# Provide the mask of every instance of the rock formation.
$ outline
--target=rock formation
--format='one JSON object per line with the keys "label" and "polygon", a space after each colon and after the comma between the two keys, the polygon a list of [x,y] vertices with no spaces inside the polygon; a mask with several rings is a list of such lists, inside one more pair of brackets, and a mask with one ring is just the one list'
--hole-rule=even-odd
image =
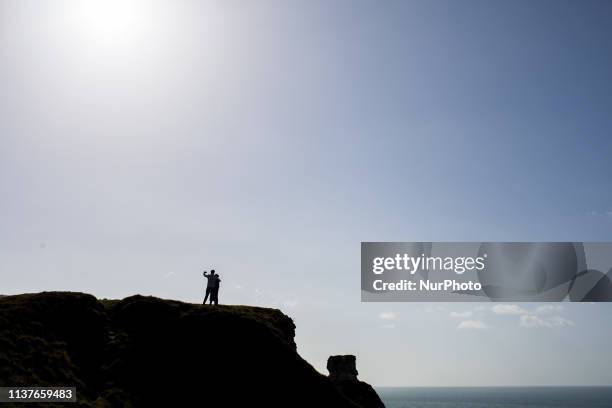
{"label": "rock formation", "polygon": [[329,378],[345,397],[361,407],[366,408],[385,408],[376,391],[368,384],[357,379],[358,372],[356,368],[356,357],[353,355],[338,355],[329,357],[327,364],[327,368],[329,372]]}
{"label": "rock formation", "polygon": [[329,357],[327,364],[327,368],[329,372],[329,378],[333,381],[358,381],[357,377],[358,373],[356,366],[356,357],[352,355],[338,355]]}
{"label": "rock formation", "polygon": [[[0,386],[76,386],[78,402],[70,407],[212,407],[258,407],[359,408],[358,399],[349,388],[336,388],[336,383],[319,373],[297,354],[293,338],[295,327],[292,320],[278,310],[243,306],[202,306],[150,297],[134,296],[121,300],[99,300],[90,295],[65,291],[0,297]],[[357,381],[342,381],[348,384],[364,384]],[[361,405],[367,408],[377,405]]]}

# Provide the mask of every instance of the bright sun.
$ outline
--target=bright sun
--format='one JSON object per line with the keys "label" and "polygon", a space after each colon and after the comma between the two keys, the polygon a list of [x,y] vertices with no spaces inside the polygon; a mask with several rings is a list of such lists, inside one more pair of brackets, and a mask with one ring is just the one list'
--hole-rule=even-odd
{"label": "bright sun", "polygon": [[80,0],[76,1],[70,1],[66,8],[68,28],[84,43],[98,51],[127,49],[141,45],[145,42],[154,40],[153,36],[157,31],[155,22],[159,22],[156,15],[159,10],[155,1],[137,0]]}

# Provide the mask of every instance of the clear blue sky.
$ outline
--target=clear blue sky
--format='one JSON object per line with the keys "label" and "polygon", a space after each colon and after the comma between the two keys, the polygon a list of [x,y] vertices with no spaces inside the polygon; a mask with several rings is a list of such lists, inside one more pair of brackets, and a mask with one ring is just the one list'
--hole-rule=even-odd
{"label": "clear blue sky", "polygon": [[80,290],[102,297],[119,297],[140,293],[197,302],[202,294],[201,270],[215,267],[223,277],[221,302],[277,306],[296,319],[298,347],[303,356],[323,372],[328,354],[357,353],[361,378],[377,385],[481,385],[612,384],[612,305],[567,305],[557,310],[525,305],[492,309],[490,305],[360,304],[359,251],[361,241],[527,240],[612,241],[612,4],[607,1],[226,1],[174,2],[167,0],[60,0],[42,3],[30,0],[0,0],[0,292],[8,294],[46,290]]}

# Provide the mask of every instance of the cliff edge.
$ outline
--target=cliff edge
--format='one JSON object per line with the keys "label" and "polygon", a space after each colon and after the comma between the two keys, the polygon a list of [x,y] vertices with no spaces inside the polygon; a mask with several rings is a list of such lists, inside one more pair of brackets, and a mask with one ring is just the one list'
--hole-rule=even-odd
{"label": "cliff edge", "polygon": [[353,355],[337,355],[335,356],[330,356],[327,363],[327,368],[329,372],[329,378],[345,397],[359,406],[365,408],[386,408],[378,395],[370,385],[357,379],[358,372],[356,368],[356,357]]}
{"label": "cliff edge", "polygon": [[203,306],[137,295],[120,300],[99,300],[88,294],[66,292],[45,292],[44,293],[0,297],[0,386],[76,386],[78,401],[70,407],[161,407],[165,406],[220,407],[264,406],[269,407],[311,407],[358,408],[360,404],[353,402],[339,391],[331,380],[319,373],[297,354],[294,339],[295,327],[292,320],[278,310],[243,306]]}

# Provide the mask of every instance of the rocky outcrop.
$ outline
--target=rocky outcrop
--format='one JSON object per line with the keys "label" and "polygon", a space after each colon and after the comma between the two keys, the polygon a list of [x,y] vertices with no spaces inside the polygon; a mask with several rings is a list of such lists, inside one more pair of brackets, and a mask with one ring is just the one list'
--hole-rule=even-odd
{"label": "rocky outcrop", "polygon": [[329,372],[329,378],[333,381],[358,381],[357,377],[358,373],[356,366],[356,357],[353,355],[338,355],[329,357],[327,364],[327,368]]}
{"label": "rocky outcrop", "polygon": [[47,293],[0,297],[0,386],[76,386],[78,402],[71,407],[284,407],[315,407],[358,408],[356,404],[335,387],[332,381],[319,373],[297,354],[293,338],[295,328],[292,320],[278,310],[243,306],[202,306],[144,296],[134,296],[121,300],[99,300],[88,294],[63,292]]}
{"label": "rocky outcrop", "polygon": [[357,405],[364,408],[384,408],[384,405],[377,393],[369,384],[358,380],[357,376],[358,372],[356,368],[356,357],[353,355],[338,355],[329,357],[327,364],[327,368],[329,372],[329,378],[345,397],[353,402]]}

